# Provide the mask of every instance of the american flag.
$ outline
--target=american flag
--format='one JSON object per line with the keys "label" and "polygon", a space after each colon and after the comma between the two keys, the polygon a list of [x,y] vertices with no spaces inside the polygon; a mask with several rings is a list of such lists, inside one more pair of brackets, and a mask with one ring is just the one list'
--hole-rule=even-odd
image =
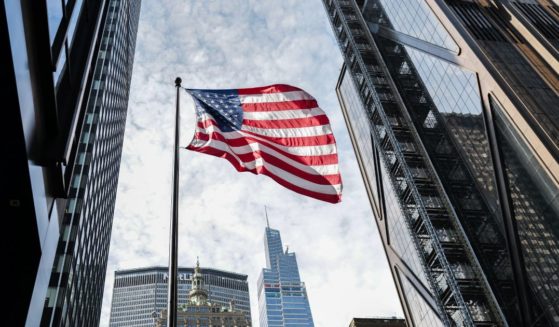
{"label": "american flag", "polygon": [[305,91],[293,86],[276,84],[268,86],[242,89],[212,90],[187,89],[193,98],[196,108],[197,124],[194,137],[187,149],[227,159],[239,172],[249,172],[266,175],[285,187],[306,196],[333,203],[341,202],[342,184],[335,141],[328,118],[318,106],[317,101]]}

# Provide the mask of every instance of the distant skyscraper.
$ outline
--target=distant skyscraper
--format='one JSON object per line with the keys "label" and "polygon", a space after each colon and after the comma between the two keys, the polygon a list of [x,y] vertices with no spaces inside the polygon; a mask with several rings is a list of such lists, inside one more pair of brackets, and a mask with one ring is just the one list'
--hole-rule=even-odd
{"label": "distant skyscraper", "polygon": [[141,1],[113,0],[98,1],[86,0],[50,0],[42,1],[21,0],[0,2],[0,49],[5,59],[0,63],[3,85],[0,92],[5,111],[1,120],[3,161],[8,167],[4,171],[3,190],[7,196],[3,213],[6,232],[3,236],[6,262],[18,262],[20,266],[7,290],[11,294],[17,294],[17,300],[11,301],[2,309],[9,314],[3,324],[14,326],[97,326],[99,321],[113,215],[130,83]]}
{"label": "distant skyscraper", "polygon": [[350,323],[349,327],[405,327],[407,326],[404,319],[394,318],[354,318]]}
{"label": "distant skyscraper", "polygon": [[291,327],[310,327],[314,326],[305,284],[301,281],[295,253],[291,253],[283,249],[281,237],[279,231],[266,227],[265,234],[265,244],[267,267],[263,269],[258,281],[258,296],[260,316],[260,327],[270,327],[274,326]]}
{"label": "distant skyscraper", "polygon": [[[162,311],[167,309],[168,279],[168,267],[148,267],[135,269],[116,271],[113,291],[109,327],[154,327],[153,313],[160,315]],[[251,321],[249,289],[246,275],[239,274],[210,268],[202,268],[204,288],[207,293],[209,302],[224,307],[229,307],[232,301],[235,309],[243,312],[247,320]],[[192,283],[191,279],[194,273],[194,268],[179,268],[178,275],[178,302],[180,307],[188,303],[190,292],[192,288]]]}
{"label": "distant skyscraper", "polygon": [[473,0],[323,0],[345,61],[337,88],[338,95],[408,323],[413,326],[559,326],[559,153],[559,11],[556,3],[543,0],[478,1]]}
{"label": "distant skyscraper", "polygon": [[[225,306],[221,301],[213,301],[207,287],[205,282],[206,278],[204,273],[197,262],[194,272],[189,278],[191,287],[185,304],[179,305],[177,316],[177,327],[184,327],[251,327],[251,322],[250,313],[239,309],[236,305],[236,301],[231,298]],[[164,309],[156,320],[156,327],[163,327],[167,326],[167,309]],[[214,298],[223,298],[224,292],[223,285],[221,290],[214,291]],[[248,302],[248,287],[246,293]],[[221,283],[225,285],[228,283]]]}

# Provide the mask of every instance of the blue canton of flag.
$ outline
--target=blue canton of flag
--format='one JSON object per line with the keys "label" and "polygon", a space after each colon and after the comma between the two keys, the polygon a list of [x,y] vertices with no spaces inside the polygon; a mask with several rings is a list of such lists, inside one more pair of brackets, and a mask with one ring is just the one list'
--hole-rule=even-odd
{"label": "blue canton of flag", "polygon": [[240,99],[236,91],[234,90],[190,90],[196,106],[197,115],[204,115],[207,113],[213,117],[221,131],[226,132],[230,132],[236,130],[240,130],[243,122],[243,112]]}

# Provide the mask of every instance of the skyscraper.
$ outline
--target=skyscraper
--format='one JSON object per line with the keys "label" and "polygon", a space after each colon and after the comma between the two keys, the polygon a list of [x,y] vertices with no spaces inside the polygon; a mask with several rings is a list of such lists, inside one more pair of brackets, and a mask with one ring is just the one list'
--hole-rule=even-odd
{"label": "skyscraper", "polygon": [[[191,287],[185,304],[179,305],[179,309],[177,313],[177,326],[182,327],[199,327],[203,326],[222,327],[251,327],[250,311],[247,312],[236,307],[236,301],[233,299],[229,299],[228,304],[224,305],[222,301],[212,301],[210,293],[207,288],[205,282],[205,276],[197,260],[197,264],[189,279]],[[164,309],[156,321],[156,327],[162,327],[167,326],[167,309]],[[223,297],[223,293],[219,291],[214,291],[214,298]],[[246,295],[248,301],[248,288],[246,288]]]}
{"label": "skyscraper", "polygon": [[260,316],[260,326],[265,327],[280,326],[284,327],[295,326],[301,327],[306,326],[314,326],[305,284],[301,281],[295,253],[284,251],[281,238],[280,231],[272,229],[268,226],[265,230],[265,245],[267,268],[263,269],[258,280],[258,297]]}
{"label": "skyscraper", "polygon": [[40,1],[24,0],[20,1],[5,1],[0,4],[0,49],[5,59],[0,64],[4,86],[0,91],[6,111],[2,121],[4,158],[8,168],[3,172],[6,183],[3,188],[8,206],[3,206],[5,253],[6,262],[20,262],[14,282],[9,285],[7,291],[18,296],[3,309],[10,313],[5,324],[17,326],[97,326],[99,320],[114,208],[129,89],[141,1],[113,0],[98,1],[86,0],[54,0]]}
{"label": "skyscraper", "polygon": [[[160,315],[162,311],[167,309],[168,279],[168,267],[148,267],[116,271],[113,292],[109,327],[154,327],[153,313]],[[249,290],[247,279],[247,275],[240,274],[209,268],[202,268],[204,288],[207,292],[208,299],[212,304],[228,307],[232,301],[235,309],[244,313],[247,320],[251,321]],[[178,299],[179,307],[187,304],[192,286],[192,277],[194,273],[194,268],[179,268],[178,275]]]}
{"label": "skyscraper", "polygon": [[440,0],[323,0],[345,61],[337,88],[338,94],[372,207],[408,323],[413,326],[494,326],[559,326],[559,137],[559,47],[559,13],[556,2],[530,0],[514,1]]}

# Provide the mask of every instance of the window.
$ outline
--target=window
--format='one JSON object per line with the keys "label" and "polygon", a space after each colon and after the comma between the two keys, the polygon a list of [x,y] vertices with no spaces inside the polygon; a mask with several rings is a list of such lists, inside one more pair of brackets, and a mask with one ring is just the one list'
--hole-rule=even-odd
{"label": "window", "polygon": [[83,0],[76,0],[72,10],[71,16],[68,27],[67,33],[67,37],[70,47],[71,47],[75,33],[75,32],[80,14],[81,14],[81,10],[83,6]]}
{"label": "window", "polygon": [[63,17],[63,7],[62,0],[47,0],[47,4],[48,24],[50,40],[51,46],[53,43],[56,35]]}
{"label": "window", "polygon": [[67,56],[66,48],[67,47],[63,46],[57,63],[55,72],[53,74],[53,80],[56,87],[58,87],[58,85],[61,79],[62,74],[66,66]]}

